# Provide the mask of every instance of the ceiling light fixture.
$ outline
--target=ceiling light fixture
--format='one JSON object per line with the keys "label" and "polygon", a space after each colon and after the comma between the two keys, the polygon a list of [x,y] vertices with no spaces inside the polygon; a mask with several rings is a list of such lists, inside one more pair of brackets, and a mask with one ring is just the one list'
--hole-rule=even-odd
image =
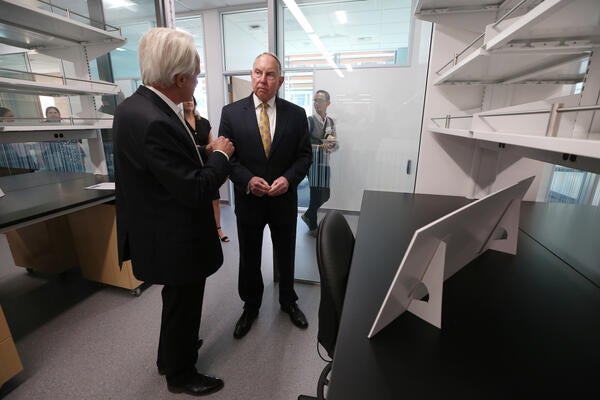
{"label": "ceiling light fixture", "polygon": [[315,34],[312,27],[294,0],[283,0],[285,4],[288,8],[296,20],[308,35],[329,65],[333,68],[338,76],[342,78],[344,77],[343,73],[341,72],[339,68],[335,63],[331,54],[327,50],[321,41],[318,35]]}
{"label": "ceiling light fixture", "polygon": [[285,4],[288,8],[297,21],[306,33],[310,34],[315,33],[311,25],[306,18],[294,0],[283,0]]}
{"label": "ceiling light fixture", "polygon": [[126,0],[104,0],[107,9],[128,8],[135,6],[136,6],[136,3]]}
{"label": "ceiling light fixture", "polygon": [[339,11],[335,11],[335,14],[337,19],[340,24],[346,24],[348,21],[346,12],[343,10],[337,10]]}
{"label": "ceiling light fixture", "polygon": [[309,36],[317,48],[321,53],[327,62],[334,70],[339,77],[343,78],[344,76],[334,61],[332,55],[328,52],[318,35],[314,34],[310,34]]}

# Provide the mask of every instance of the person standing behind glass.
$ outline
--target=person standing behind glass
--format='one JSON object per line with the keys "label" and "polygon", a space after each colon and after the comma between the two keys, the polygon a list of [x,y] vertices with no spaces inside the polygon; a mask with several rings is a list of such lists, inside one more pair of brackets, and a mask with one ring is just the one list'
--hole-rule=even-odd
{"label": "person standing behind glass", "polygon": [[45,122],[57,122],[57,123],[61,121],[61,116],[60,111],[57,107],[53,106],[50,106],[46,108],[45,112],[46,118]]}
{"label": "person standing behind glass", "polygon": [[[184,118],[189,125],[193,134],[197,146],[203,147],[212,142],[211,126],[208,120],[200,115],[196,108],[197,104],[194,96],[193,99],[183,102]],[[223,242],[229,242],[229,237],[223,234],[220,224],[220,197],[218,189],[212,202],[215,219],[220,240]]]}
{"label": "person standing behind glass", "polygon": [[14,116],[13,112],[9,109],[5,107],[0,107],[0,122],[14,122]]}
{"label": "person standing behind glass", "polygon": [[315,94],[313,99],[314,111],[313,115],[308,118],[310,137],[313,153],[313,163],[310,168],[308,176],[310,189],[310,198],[309,207],[301,217],[308,227],[310,235],[316,235],[317,227],[317,214],[318,210],[330,197],[330,176],[329,153],[337,148],[337,140],[335,124],[332,118],[326,115],[326,111],[330,104],[330,96],[328,92],[324,90],[318,90]]}

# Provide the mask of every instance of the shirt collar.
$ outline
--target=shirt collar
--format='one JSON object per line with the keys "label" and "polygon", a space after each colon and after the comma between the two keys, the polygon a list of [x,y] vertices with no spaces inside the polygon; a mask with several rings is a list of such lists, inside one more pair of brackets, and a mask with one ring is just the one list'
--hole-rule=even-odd
{"label": "shirt collar", "polygon": [[322,116],[318,113],[316,111],[313,115],[320,121],[323,123],[325,123],[326,119],[327,119],[327,115],[324,116],[326,117],[320,117]]}
{"label": "shirt collar", "polygon": [[[262,103],[262,102],[253,92],[253,98],[255,109],[257,109]],[[267,103],[271,109],[274,109],[275,100],[275,96],[268,100]]]}
{"label": "shirt collar", "polygon": [[157,89],[151,86],[146,86],[147,88],[155,93],[173,110],[178,117],[181,117],[181,113],[182,109],[170,99],[165,95]]}

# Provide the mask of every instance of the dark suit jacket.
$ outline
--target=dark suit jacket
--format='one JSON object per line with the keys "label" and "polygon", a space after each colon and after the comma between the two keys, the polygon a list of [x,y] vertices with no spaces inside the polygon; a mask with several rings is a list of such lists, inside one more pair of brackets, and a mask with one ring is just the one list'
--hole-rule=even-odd
{"label": "dark suit jacket", "polygon": [[[306,114],[303,108],[280,98],[276,97],[276,125],[271,147],[270,158],[266,158],[261,140],[252,94],[248,97],[223,107],[218,135],[228,137],[235,144],[236,151],[231,160],[232,166],[231,180],[235,186],[235,210],[238,220],[243,223],[263,223],[267,222],[288,223],[297,217],[297,195],[296,188],[306,175],[312,159]],[[288,193],[275,197],[264,196],[260,198],[246,193],[249,181],[254,176],[263,177],[270,185],[277,177],[284,176],[289,182]]]}
{"label": "dark suit jacket", "polygon": [[231,169],[229,162],[223,154],[216,152],[211,154],[202,167],[195,150],[195,146],[181,121],[169,106],[152,91],[142,86],[135,93],[120,104],[116,111],[113,124],[116,196],[117,228],[119,263],[131,258],[135,277],[146,282],[164,284],[193,284],[215,272],[222,265],[223,257],[211,203],[214,194],[225,180]]}

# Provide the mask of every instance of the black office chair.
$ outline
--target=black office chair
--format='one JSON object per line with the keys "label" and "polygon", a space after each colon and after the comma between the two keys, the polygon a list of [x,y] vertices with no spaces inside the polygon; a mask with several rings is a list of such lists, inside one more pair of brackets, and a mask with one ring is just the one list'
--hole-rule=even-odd
{"label": "black office chair", "polygon": [[[319,308],[318,341],[325,350],[331,359],[333,359],[335,346],[340,322],[355,240],[354,236],[344,216],[339,211],[330,211],[321,222],[318,229],[316,245],[317,262],[320,276],[321,296]],[[328,376],[331,370],[332,360],[327,360],[319,353],[327,363],[320,376],[317,386],[317,397],[300,395],[297,400],[325,400],[325,387],[329,384]]]}

